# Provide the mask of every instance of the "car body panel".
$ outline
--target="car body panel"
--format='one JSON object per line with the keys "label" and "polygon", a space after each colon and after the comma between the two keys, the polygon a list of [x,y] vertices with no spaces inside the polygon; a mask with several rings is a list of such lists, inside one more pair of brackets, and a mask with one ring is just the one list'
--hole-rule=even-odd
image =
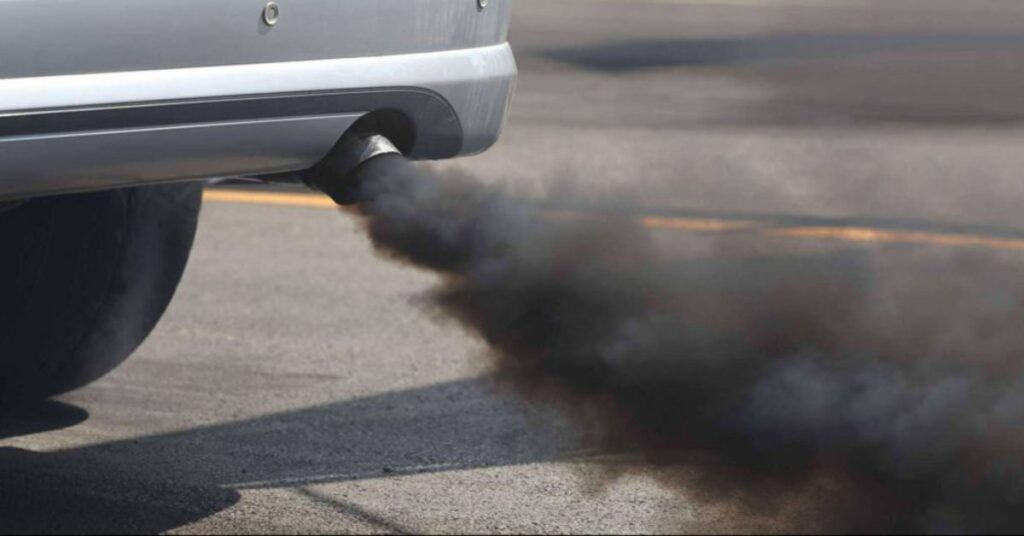
{"label": "car body panel", "polygon": [[[46,19],[30,8],[22,24],[50,32],[66,32],[48,44],[5,17],[0,23],[0,49],[15,60],[0,64],[0,199],[194,178],[275,173],[308,168],[320,160],[349,126],[366,112],[395,109],[408,118],[414,131],[407,153],[411,158],[445,158],[479,152],[493,144],[502,129],[516,77],[515,61],[506,40],[508,0],[494,0],[482,11],[475,0],[388,0],[331,2],[316,0],[289,2],[282,6],[279,22],[271,28],[259,20],[264,2],[229,0],[178,3],[176,11],[146,0],[102,0],[95,2],[44,0],[13,0],[15,10],[31,4],[79,17],[79,24]],[[159,22],[170,16],[206,9],[210,19]],[[117,29],[84,6],[104,12],[121,22]],[[54,52],[71,44],[66,55]]]}
{"label": "car body panel", "polygon": [[5,51],[0,66],[0,79],[74,74],[119,72],[381,56],[484,47],[506,42],[511,0],[491,0],[485,10],[480,8],[477,0],[280,0],[280,18],[272,28],[261,21],[265,0],[4,0],[0,28],[0,50]]}

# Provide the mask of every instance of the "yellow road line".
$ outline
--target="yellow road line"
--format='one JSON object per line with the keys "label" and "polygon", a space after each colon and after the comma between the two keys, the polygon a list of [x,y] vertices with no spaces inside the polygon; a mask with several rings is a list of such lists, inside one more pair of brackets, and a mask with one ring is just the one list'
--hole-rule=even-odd
{"label": "yellow road line", "polygon": [[670,229],[694,232],[719,232],[749,228],[755,226],[757,222],[738,220],[730,220],[706,218],[665,217],[647,216],[638,219],[639,223],[645,227],[659,229]]}
{"label": "yellow road line", "polygon": [[203,193],[203,200],[207,202],[222,202],[302,207],[313,208],[336,208],[337,206],[331,199],[324,195],[311,193],[297,193],[231,190],[225,189],[205,189]]}
{"label": "yellow road line", "polygon": [[[915,244],[954,247],[976,247],[1005,250],[1024,250],[1024,239],[1006,238],[964,233],[949,233],[850,226],[829,226],[761,227],[757,221],[705,218],[645,216],[638,219],[639,223],[648,228],[694,232],[723,232],[747,229],[756,231],[764,235],[775,237],[830,240],[846,242]],[[206,189],[203,196],[204,201],[333,209],[337,206],[325,195],[313,193],[295,193],[233,190],[225,189]]]}
{"label": "yellow road line", "polygon": [[980,235],[901,230],[893,230],[859,227],[794,227],[790,228],[781,228],[765,229],[767,235],[797,238],[807,238],[830,239],[851,242],[896,243],[935,245],[954,247],[970,246],[1009,250],[1024,250],[1024,239],[1003,238]]}

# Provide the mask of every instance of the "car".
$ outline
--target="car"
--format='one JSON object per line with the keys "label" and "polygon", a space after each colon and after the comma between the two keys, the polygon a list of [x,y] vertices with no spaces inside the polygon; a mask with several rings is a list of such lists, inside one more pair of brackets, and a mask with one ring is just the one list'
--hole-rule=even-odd
{"label": "car", "polygon": [[203,179],[248,176],[293,179],[319,167],[356,135],[381,139],[410,159],[444,159],[481,152],[496,142],[505,121],[516,78],[516,64],[507,39],[511,0],[180,0],[173,2],[150,0],[25,0],[5,3],[0,23],[0,306],[0,404],[48,396],[83,386],[116,367],[143,341],[168,305],[185,267],[196,227]]}

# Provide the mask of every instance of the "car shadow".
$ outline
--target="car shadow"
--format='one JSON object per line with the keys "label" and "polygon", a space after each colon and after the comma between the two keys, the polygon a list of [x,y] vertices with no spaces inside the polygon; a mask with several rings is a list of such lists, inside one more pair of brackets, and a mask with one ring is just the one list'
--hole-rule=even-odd
{"label": "car shadow", "polygon": [[[504,395],[493,378],[484,377],[395,392],[184,431],[47,452],[33,452],[15,448],[0,448],[0,532],[163,532],[201,519],[238,503],[241,489],[269,487],[303,488],[310,484],[376,478],[467,468],[501,466],[567,458],[586,454],[578,448],[577,434],[553,410],[533,406]],[[50,429],[80,422],[88,415],[83,410],[56,401],[36,409],[49,416]],[[390,522],[331,503],[336,511],[388,530],[399,530]],[[3,429],[7,437],[48,428],[45,423],[33,428],[25,424]],[[311,496],[315,503],[329,499]]]}

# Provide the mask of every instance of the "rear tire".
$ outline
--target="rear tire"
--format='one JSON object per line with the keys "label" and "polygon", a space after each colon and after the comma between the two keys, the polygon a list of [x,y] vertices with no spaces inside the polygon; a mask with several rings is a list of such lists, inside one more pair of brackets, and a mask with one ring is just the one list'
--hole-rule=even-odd
{"label": "rear tire", "polygon": [[130,355],[154,327],[170,301],[186,265],[195,232],[201,201],[201,185],[194,183],[137,187],[33,199],[0,215],[0,403],[44,397],[78,388],[106,374]]}

